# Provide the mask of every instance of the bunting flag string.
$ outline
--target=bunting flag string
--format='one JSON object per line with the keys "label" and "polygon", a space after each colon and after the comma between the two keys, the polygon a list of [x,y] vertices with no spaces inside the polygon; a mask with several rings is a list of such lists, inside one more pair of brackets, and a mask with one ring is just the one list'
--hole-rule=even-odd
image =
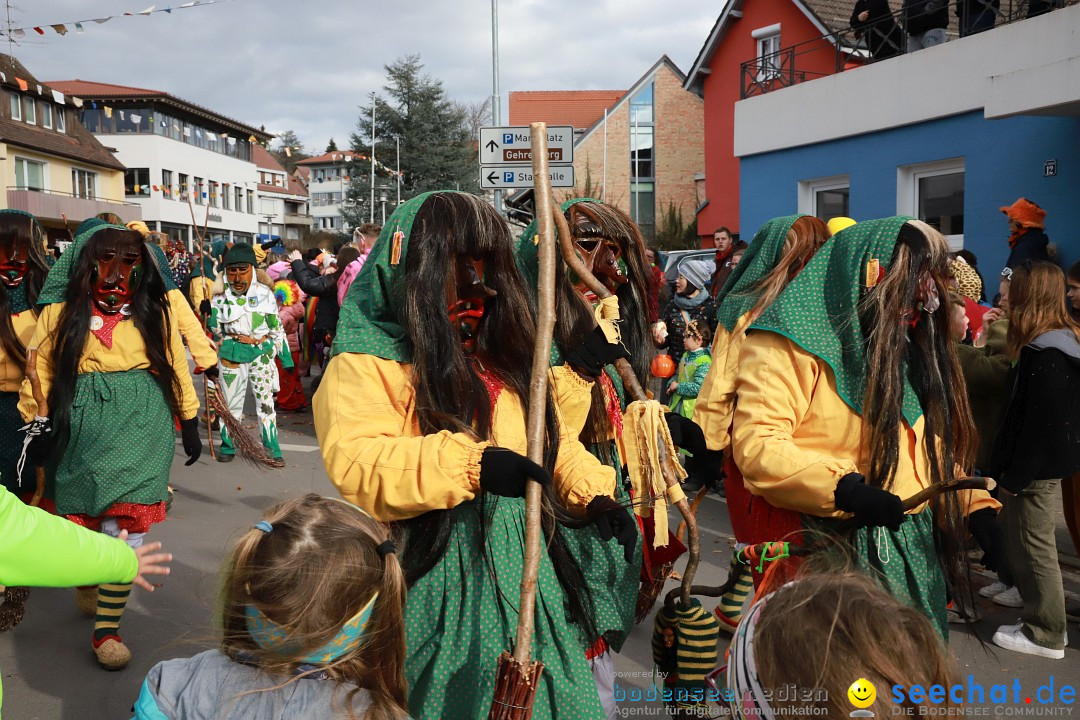
{"label": "bunting flag string", "polygon": [[76,34],[82,34],[85,30],[84,24],[89,23],[103,24],[117,17],[134,16],[149,16],[160,13],[172,14],[173,10],[188,9],[235,2],[240,0],[193,0],[184,3],[174,8],[170,6],[162,8],[152,5],[143,10],[136,12],[127,11],[117,15],[71,21],[60,23],[45,23],[34,26],[25,26],[0,30],[0,36],[7,35],[16,40],[25,38],[27,32],[32,31],[41,36],[46,36],[46,29],[50,29],[60,36],[68,35],[69,28],[74,28]]}

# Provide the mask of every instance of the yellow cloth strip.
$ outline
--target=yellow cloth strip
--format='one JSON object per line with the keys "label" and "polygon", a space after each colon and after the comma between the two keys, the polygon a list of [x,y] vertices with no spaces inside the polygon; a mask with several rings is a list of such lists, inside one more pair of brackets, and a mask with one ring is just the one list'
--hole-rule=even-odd
{"label": "yellow cloth strip", "polygon": [[596,321],[610,344],[618,344],[621,340],[621,335],[619,327],[620,315],[618,300],[617,296],[611,295],[598,303],[594,308],[594,314]]}
{"label": "yellow cloth strip", "polygon": [[679,482],[686,477],[686,472],[677,461],[677,454],[664,418],[665,408],[658,401],[633,401],[628,407],[624,416],[624,443],[627,448],[626,458],[635,500],[635,511],[640,517],[654,517],[654,547],[666,546],[668,541],[668,524],[667,509],[668,501],[676,502],[685,496],[680,489],[669,489],[665,482],[660,460],[661,442],[666,450],[666,467]]}

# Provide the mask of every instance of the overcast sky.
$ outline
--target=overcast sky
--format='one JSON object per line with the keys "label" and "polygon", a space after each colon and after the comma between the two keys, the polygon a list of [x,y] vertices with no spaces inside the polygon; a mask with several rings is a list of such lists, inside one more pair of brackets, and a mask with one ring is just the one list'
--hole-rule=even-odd
{"label": "overcast sky", "polygon": [[[428,73],[442,80],[450,98],[472,102],[491,96],[491,0],[235,0],[221,4],[136,17],[118,17],[104,24],[85,23],[82,35],[71,29],[63,38],[47,27],[43,37],[30,30],[12,51],[39,80],[83,79],[162,90],[272,132],[294,129],[309,150],[322,151],[331,136],[344,148],[370,90],[381,90],[385,80],[384,65],[406,54],[420,53]],[[499,0],[500,76],[504,120],[510,90],[626,89],[665,52],[685,73],[695,58],[724,3],[713,0]],[[12,0],[12,27],[41,26],[146,10],[155,0]],[[188,0],[158,0],[155,7],[179,6]],[[6,11],[0,3],[0,20],[7,27]]]}

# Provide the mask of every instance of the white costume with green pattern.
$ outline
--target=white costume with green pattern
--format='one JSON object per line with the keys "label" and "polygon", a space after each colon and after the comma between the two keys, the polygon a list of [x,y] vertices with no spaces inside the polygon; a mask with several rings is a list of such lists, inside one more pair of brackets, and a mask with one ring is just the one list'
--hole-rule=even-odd
{"label": "white costume with green pattern", "polygon": [[[244,296],[238,296],[228,284],[224,293],[215,296],[211,301],[212,311],[207,327],[220,339],[220,382],[225,400],[231,413],[238,419],[242,419],[247,388],[250,384],[255,400],[263,444],[274,458],[281,458],[276,422],[275,396],[279,389],[279,380],[274,358],[279,357],[286,368],[293,366],[285,334],[278,318],[276,299],[269,288],[253,280]],[[227,455],[236,454],[226,429],[221,425],[221,452]],[[257,343],[244,342],[237,338],[256,339]]]}

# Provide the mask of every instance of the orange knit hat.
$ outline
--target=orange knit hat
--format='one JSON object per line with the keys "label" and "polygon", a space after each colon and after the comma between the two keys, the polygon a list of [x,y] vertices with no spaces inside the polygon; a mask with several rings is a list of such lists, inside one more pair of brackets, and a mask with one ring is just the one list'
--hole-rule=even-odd
{"label": "orange knit hat", "polygon": [[1036,204],[1030,201],[1025,198],[1021,197],[1010,206],[1000,208],[1001,211],[1007,215],[1009,219],[1017,222],[1026,228],[1044,228],[1044,223],[1046,211]]}

